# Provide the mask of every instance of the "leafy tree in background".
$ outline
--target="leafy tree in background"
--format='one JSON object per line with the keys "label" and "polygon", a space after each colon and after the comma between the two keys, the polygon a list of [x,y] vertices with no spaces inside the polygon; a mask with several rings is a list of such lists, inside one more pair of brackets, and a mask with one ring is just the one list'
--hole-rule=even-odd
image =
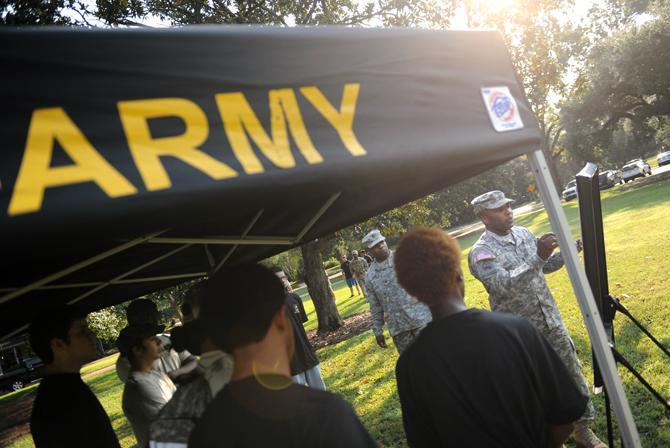
{"label": "leafy tree in background", "polygon": [[668,142],[668,120],[670,116],[670,12],[670,2],[666,0],[652,1],[611,0],[608,7],[611,14],[601,14],[597,17],[608,17],[608,25],[619,27],[613,31],[609,28],[605,37],[592,49],[578,85],[577,94],[562,110],[562,121],[568,133],[566,143],[574,157],[582,162],[587,161],[620,164],[633,157],[649,155]]}
{"label": "leafy tree in background", "polygon": [[545,138],[543,149],[552,169],[552,174],[557,185],[562,184],[559,174],[555,169],[555,164],[560,162],[565,156],[565,146],[560,143],[564,130],[559,117],[559,112],[563,99],[569,96],[571,88],[569,75],[575,64],[579,64],[583,56],[584,38],[584,28],[570,17],[575,4],[573,0],[521,0],[514,2],[493,2],[482,0],[467,0],[468,8],[468,21],[470,26],[495,28],[501,33],[508,47],[515,67],[524,84],[526,95]]}
{"label": "leafy tree in background", "polygon": [[125,307],[119,305],[110,307],[91,313],[86,317],[90,328],[96,335],[106,349],[114,348],[120,331],[126,326]]}

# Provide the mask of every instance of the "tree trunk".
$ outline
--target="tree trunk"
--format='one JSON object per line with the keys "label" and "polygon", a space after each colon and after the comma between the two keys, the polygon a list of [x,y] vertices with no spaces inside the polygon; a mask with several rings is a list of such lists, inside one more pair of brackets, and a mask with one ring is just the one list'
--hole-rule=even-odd
{"label": "tree trunk", "polygon": [[302,245],[301,248],[305,271],[305,281],[310,295],[314,304],[318,320],[318,328],[317,333],[322,334],[336,330],[342,326],[343,322],[338,312],[335,302],[335,297],[331,286],[323,267],[323,263],[320,244],[318,240]]}

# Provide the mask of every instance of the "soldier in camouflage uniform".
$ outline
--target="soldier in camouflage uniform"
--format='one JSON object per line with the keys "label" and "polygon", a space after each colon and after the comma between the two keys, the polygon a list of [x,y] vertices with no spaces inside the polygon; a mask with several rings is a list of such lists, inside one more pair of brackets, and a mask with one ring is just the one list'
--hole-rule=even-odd
{"label": "soldier in camouflage uniform", "polygon": [[365,283],[365,275],[369,267],[368,263],[364,258],[359,256],[358,252],[355,249],[352,253],[352,259],[349,265],[351,272],[358,283],[365,297],[366,294]]}
{"label": "soldier in camouflage uniform", "polygon": [[[566,365],[574,381],[586,396],[590,396],[589,388],[583,376],[580,362],[577,357],[574,344],[567,331],[555,301],[547,285],[544,274],[553,272],[563,267],[563,260],[560,253],[551,254],[558,246],[556,237],[552,234],[546,234],[537,239],[526,227],[513,226],[513,215],[510,204],[513,200],[509,199],[500,191],[492,191],[476,197],[471,203],[487,229],[472,247],[468,259],[469,268],[474,277],[482,282],[488,292],[491,310],[513,314],[527,319],[543,334]],[[590,398],[585,412],[577,424],[573,436],[579,447],[606,447],[587,426],[588,421],[594,418],[593,404]],[[582,249],[579,241],[577,249]]]}
{"label": "soldier in camouflage uniform", "polygon": [[378,230],[373,230],[364,237],[362,242],[370,251],[375,260],[368,269],[365,279],[367,299],[370,304],[370,309],[374,334],[378,345],[383,348],[387,347],[383,333],[383,327],[385,319],[398,353],[402,353],[410,344],[419,333],[433,319],[427,306],[412,297],[398,285],[394,268],[393,255],[388,248],[384,238]]}

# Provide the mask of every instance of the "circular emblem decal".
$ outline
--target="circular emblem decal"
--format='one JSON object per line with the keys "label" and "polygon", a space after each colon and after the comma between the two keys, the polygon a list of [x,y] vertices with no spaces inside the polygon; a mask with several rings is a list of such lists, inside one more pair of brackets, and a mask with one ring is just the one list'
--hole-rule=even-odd
{"label": "circular emblem decal", "polygon": [[515,114],[515,108],[513,103],[509,96],[504,93],[497,91],[493,91],[489,99],[489,104],[490,108],[494,113],[501,121],[508,122],[514,118]]}

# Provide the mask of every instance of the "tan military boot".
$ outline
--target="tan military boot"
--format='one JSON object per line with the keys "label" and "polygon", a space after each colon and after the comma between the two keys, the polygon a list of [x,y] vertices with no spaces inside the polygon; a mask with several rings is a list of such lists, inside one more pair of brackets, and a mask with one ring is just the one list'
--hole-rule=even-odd
{"label": "tan military boot", "polygon": [[587,424],[583,422],[575,423],[575,429],[573,432],[572,436],[577,446],[581,448],[608,448],[606,444],[599,439],[587,425]]}

